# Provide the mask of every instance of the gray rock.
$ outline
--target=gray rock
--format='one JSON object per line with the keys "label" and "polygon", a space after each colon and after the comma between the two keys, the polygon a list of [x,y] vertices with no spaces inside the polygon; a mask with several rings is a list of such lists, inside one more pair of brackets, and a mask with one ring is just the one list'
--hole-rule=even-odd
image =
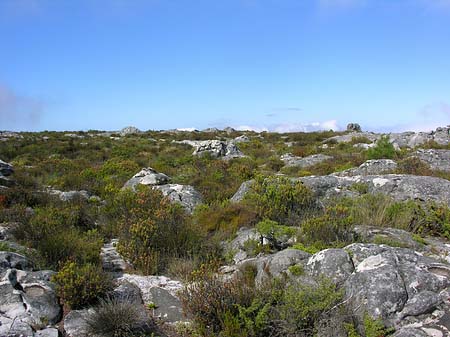
{"label": "gray rock", "polygon": [[120,135],[123,137],[124,136],[136,134],[140,134],[141,132],[138,128],[131,126],[129,126],[124,128],[120,131]]}
{"label": "gray rock", "polygon": [[233,139],[234,143],[240,143],[249,142],[250,140],[248,136],[246,135],[242,135]]}
{"label": "gray rock", "polygon": [[32,263],[24,256],[13,252],[8,252],[0,251],[0,272],[4,271],[8,269],[13,269],[26,270],[31,271],[33,267]]}
{"label": "gray rock", "polygon": [[111,272],[124,272],[128,267],[128,265],[121,255],[117,251],[116,246],[118,242],[117,238],[110,241],[110,242],[103,245],[100,255],[102,260],[102,266],[104,271]]}
{"label": "gray rock", "polygon": [[[427,201],[434,201],[446,204],[450,206],[450,181],[440,178],[435,177],[393,174],[386,175],[352,176],[354,177],[332,175],[324,176],[310,176],[298,178],[292,178],[293,181],[300,181],[314,192],[317,197],[326,199],[329,198],[343,196],[351,196],[358,195],[350,188],[356,183],[361,183],[367,185],[369,193],[376,194],[380,193],[390,196],[394,199],[400,201],[410,200]],[[231,199],[234,202],[240,202],[251,189],[252,181],[245,181]]]}
{"label": "gray rock", "polygon": [[165,185],[159,185],[154,187],[162,192],[164,196],[168,197],[172,202],[178,203],[185,208],[188,212],[192,213],[197,206],[203,202],[203,199],[199,192],[195,190],[195,188],[189,185],[171,184],[167,184]]}
{"label": "gray rock", "polygon": [[112,295],[113,298],[120,302],[129,302],[138,304],[142,304],[143,302],[141,292],[139,288],[136,284],[135,284],[125,280],[121,281],[119,285],[113,290]]}
{"label": "gray rock", "polygon": [[35,337],[57,337],[59,336],[59,332],[58,329],[54,328],[45,328],[47,329],[40,330],[35,333]]}
{"label": "gray rock", "polygon": [[433,139],[436,143],[437,143],[441,145],[448,145],[450,142],[450,125],[446,126],[448,127],[441,127],[437,128],[433,133],[432,131]]}
{"label": "gray rock", "polygon": [[86,321],[89,316],[89,311],[87,308],[82,310],[73,310],[68,313],[64,320],[64,329],[66,333],[69,337],[86,337],[87,333],[87,326]]}
{"label": "gray rock", "polygon": [[150,300],[154,303],[156,307],[153,311],[153,316],[161,319],[167,322],[172,323],[185,321],[186,319],[183,313],[182,306],[180,300],[172,294],[167,290],[162,288],[156,287],[150,288]]}
{"label": "gray rock", "polygon": [[401,274],[397,269],[395,257],[391,254],[381,253],[381,254],[369,257],[362,261],[356,268],[354,273],[345,281],[344,288],[353,313],[361,322],[366,313],[375,318],[381,318],[385,320],[396,314],[396,312],[401,311],[408,299],[408,297]]}
{"label": "gray rock", "polygon": [[0,336],[5,337],[33,337],[34,335],[32,327],[27,323],[20,320],[11,319],[0,315]]}
{"label": "gray rock", "polygon": [[207,140],[200,141],[190,140],[182,140],[175,143],[185,144],[189,145],[195,148],[193,155],[198,156],[202,156],[208,154],[214,158],[222,158],[227,159],[234,158],[243,157],[244,155],[237,147],[233,141]]}
{"label": "gray rock", "polygon": [[347,126],[346,130],[349,131],[357,132],[361,132],[361,126],[357,123],[349,123]]}
{"label": "gray rock", "polygon": [[388,136],[390,136],[390,142],[395,146],[401,148],[413,148],[421,145],[434,139],[432,135],[433,134],[422,132],[417,133],[413,132],[404,132],[402,133],[392,133]]}
{"label": "gray rock", "polygon": [[370,132],[352,132],[347,134],[336,136],[331,137],[325,140],[324,139],[324,143],[348,143],[353,141],[353,139],[360,138],[367,138],[369,141],[374,142],[380,139],[382,135],[381,134],[377,134]]}
{"label": "gray rock", "polygon": [[393,337],[430,337],[430,335],[429,335],[422,330],[420,329],[408,327],[404,327],[394,333]]}
{"label": "gray rock", "polygon": [[148,167],[143,169],[139,172],[135,174],[132,178],[125,183],[124,188],[131,188],[134,190],[138,184],[145,185],[161,185],[166,184],[171,180],[167,175],[158,172],[152,168]]}
{"label": "gray rock", "polygon": [[416,295],[411,299],[409,299],[402,311],[398,315],[399,320],[401,320],[405,317],[410,316],[416,316],[428,313],[433,311],[442,301],[439,295],[433,292],[425,290],[421,292]]}
{"label": "gray rock", "polygon": [[141,292],[143,301],[145,305],[152,304],[156,304],[155,314],[159,316],[164,320],[171,322],[182,321],[186,321],[186,317],[183,317],[181,304],[177,296],[177,292],[183,288],[182,282],[172,280],[164,276],[144,276],[128,274],[125,274],[117,279],[118,284],[120,285],[126,282],[133,284],[139,288]]}
{"label": "gray rock", "polygon": [[325,161],[333,159],[333,157],[331,156],[326,155],[322,154],[316,154],[305,157],[301,157],[293,156],[292,154],[288,153],[286,154],[281,156],[280,159],[285,163],[285,167],[292,167],[307,168],[315,165]]}
{"label": "gray rock", "polygon": [[380,237],[399,244],[400,246],[417,250],[421,250],[424,248],[422,244],[413,239],[412,233],[400,229],[390,228],[384,228],[368,226],[357,226],[353,229],[358,239],[364,242],[372,242]]}
{"label": "gray rock", "polygon": [[307,269],[310,276],[315,277],[322,275],[330,279],[337,284],[341,284],[351,275],[354,270],[353,264],[348,253],[342,249],[327,249],[317,253],[310,257],[307,263]]}
{"label": "gray rock", "polygon": [[397,164],[395,161],[388,159],[377,159],[373,160],[369,160],[360,165],[358,168],[354,168],[332,174],[338,176],[357,176],[378,175],[383,174],[390,173],[394,172],[397,168]]}
{"label": "gray rock", "polygon": [[41,271],[39,272],[32,272],[13,269],[8,269],[1,280],[0,285],[0,311],[5,317],[31,324],[39,324],[48,323],[53,324],[59,321],[62,313],[54,288],[49,279],[52,272]]}
{"label": "gray rock", "polygon": [[450,150],[428,149],[426,150],[422,149],[418,149],[413,155],[417,157],[422,161],[429,165],[431,169],[435,170],[446,171],[450,171]]}
{"label": "gray rock", "polygon": [[65,202],[67,201],[71,201],[77,199],[82,199],[87,200],[91,197],[90,196],[88,192],[84,190],[76,191],[62,191],[54,189],[48,189],[48,193],[51,195],[57,196],[60,200]]}
{"label": "gray rock", "polygon": [[261,240],[261,237],[254,228],[240,228],[237,232],[235,238],[230,242],[224,243],[224,249],[226,253],[233,255],[233,262],[238,263],[248,258],[248,254],[245,252],[244,247],[245,243],[250,240]]}
{"label": "gray rock", "polygon": [[14,173],[14,170],[12,165],[8,163],[1,160],[0,161],[0,174],[6,177],[9,176]]}

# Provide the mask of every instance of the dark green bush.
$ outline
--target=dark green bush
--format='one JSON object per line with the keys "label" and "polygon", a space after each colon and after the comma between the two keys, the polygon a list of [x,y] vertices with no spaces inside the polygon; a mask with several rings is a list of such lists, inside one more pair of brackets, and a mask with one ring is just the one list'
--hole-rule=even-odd
{"label": "dark green bush", "polygon": [[394,147],[390,142],[389,140],[389,136],[384,136],[378,140],[375,147],[371,148],[367,151],[367,158],[370,159],[391,159],[395,158],[396,154]]}

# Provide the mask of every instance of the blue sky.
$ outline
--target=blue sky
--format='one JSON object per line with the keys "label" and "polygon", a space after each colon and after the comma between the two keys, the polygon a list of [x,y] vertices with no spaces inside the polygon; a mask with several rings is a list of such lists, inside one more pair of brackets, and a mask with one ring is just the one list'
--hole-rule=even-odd
{"label": "blue sky", "polygon": [[198,128],[233,126],[282,131],[341,128],[349,122],[358,122],[367,130],[433,129],[437,126],[450,124],[450,0],[112,0],[0,0],[0,130],[83,130],[94,129],[115,130],[131,124],[143,129]]}

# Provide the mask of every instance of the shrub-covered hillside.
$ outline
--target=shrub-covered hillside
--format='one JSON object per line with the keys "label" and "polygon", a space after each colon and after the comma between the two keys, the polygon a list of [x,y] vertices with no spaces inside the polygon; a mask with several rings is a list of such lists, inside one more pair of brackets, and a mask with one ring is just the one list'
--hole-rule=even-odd
{"label": "shrub-covered hillside", "polygon": [[0,335],[56,336],[60,333],[74,337],[83,336],[321,336],[377,337],[384,336],[430,336],[432,330],[448,335],[444,316],[449,314],[450,270],[447,241],[450,237],[450,128],[441,128],[430,134],[402,134],[380,135],[362,131],[295,133],[240,132],[230,129],[199,132],[126,130],[117,133],[92,130],[85,132],[0,133],[0,277]]}

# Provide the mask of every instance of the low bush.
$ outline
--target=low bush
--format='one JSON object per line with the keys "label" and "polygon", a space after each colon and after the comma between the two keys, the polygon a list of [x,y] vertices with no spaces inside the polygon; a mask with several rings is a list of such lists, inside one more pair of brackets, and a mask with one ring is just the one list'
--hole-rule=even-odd
{"label": "low bush", "polygon": [[395,158],[396,154],[395,148],[389,140],[389,136],[383,136],[377,141],[376,146],[373,147],[367,150],[367,158],[370,159],[391,159]]}
{"label": "low bush", "polygon": [[284,225],[293,225],[298,224],[301,220],[310,216],[316,211],[317,207],[316,201],[311,190],[305,186],[299,181],[293,181],[284,177],[273,177],[257,176],[252,184],[252,188],[246,195],[244,199],[244,203],[255,209],[260,220],[267,219],[274,221]]}
{"label": "low bush", "polygon": [[59,272],[52,277],[52,281],[55,282],[58,296],[60,297],[64,304],[73,309],[78,309],[96,303],[98,299],[104,297],[112,287],[112,282],[108,275],[102,271],[101,267],[91,264],[78,265],[74,262],[68,262],[64,265],[63,265]]}

